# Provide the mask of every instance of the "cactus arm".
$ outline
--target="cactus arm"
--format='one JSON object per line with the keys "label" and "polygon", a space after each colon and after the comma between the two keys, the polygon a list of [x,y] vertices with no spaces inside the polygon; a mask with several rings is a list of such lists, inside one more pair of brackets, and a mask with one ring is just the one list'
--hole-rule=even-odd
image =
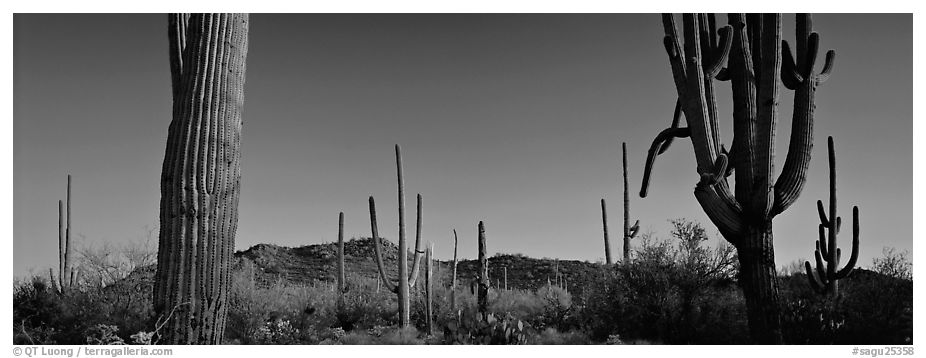
{"label": "cactus arm", "polygon": [[836,52],[833,50],[828,50],[825,59],[824,66],[819,75],[817,75],[817,84],[821,84],[825,82],[829,77],[831,73],[834,66]]}
{"label": "cactus arm", "polygon": [[[728,14],[729,24],[733,29],[731,53],[729,57],[727,69],[729,73],[731,83],[733,100],[733,128],[734,136],[730,151],[736,155],[732,163],[734,167],[734,178],[737,183],[753,183],[755,174],[755,153],[753,149],[756,145],[756,90],[755,77],[746,22],[744,14]],[[749,185],[736,185],[735,196],[738,202],[746,203],[750,195]]]}
{"label": "cactus arm", "polygon": [[[677,99],[673,113],[673,119],[671,123],[670,128],[678,128],[681,116],[681,99],[677,97]],[[675,137],[668,137],[661,143],[658,150],[658,154],[663,154],[669,147],[672,143]]]}
{"label": "cactus arm", "polygon": [[189,25],[189,20],[190,14],[182,13],[170,13],[168,20],[169,57],[171,74],[172,92],[173,98],[179,98],[182,86],[181,81],[183,71],[184,55],[187,44],[187,32]]}
{"label": "cactus arm", "polygon": [[729,57],[733,39],[731,35],[732,33],[732,26],[727,25],[715,31],[720,35],[720,41],[719,45],[722,46],[713,49],[714,53],[712,57],[713,62],[708,66],[706,72],[707,76],[716,79],[726,63]]}
{"label": "cactus arm", "polygon": [[744,229],[741,219],[742,211],[739,206],[731,205],[730,200],[723,198],[721,194],[717,190],[720,185],[705,185],[700,182],[695,187],[694,194],[697,200],[709,218],[715,225],[727,240],[736,245],[733,238],[738,237],[743,233]]}
{"label": "cactus arm", "polygon": [[807,277],[808,277],[808,281],[811,285],[814,290],[819,292],[824,290],[824,284],[816,271],[813,270],[810,262],[806,260],[804,265]]}
{"label": "cactus arm", "polygon": [[821,254],[825,257],[830,257],[827,250],[826,231],[826,226],[823,224],[819,224],[818,229],[819,238],[817,242],[817,250],[821,251]]}
{"label": "cactus arm", "polygon": [[421,255],[423,253],[420,249],[422,226],[422,199],[421,194],[417,194],[417,208],[416,229],[415,252],[413,260],[413,268],[409,278],[409,287],[415,287],[415,284],[419,275],[419,270]]}
{"label": "cactus arm", "polygon": [[825,260],[821,253],[821,250],[815,250],[815,256],[816,270],[818,274],[821,279],[820,282],[824,284],[831,280],[829,275],[828,275],[825,263]]}
{"label": "cactus arm", "polygon": [[852,247],[850,257],[844,268],[842,269],[836,274],[837,278],[844,278],[848,276],[854,268],[857,262],[859,250],[859,231],[858,208],[856,205],[853,209],[853,234]]}
{"label": "cactus arm", "polygon": [[378,234],[378,227],[376,218],[376,214],[374,198],[370,195],[369,200],[369,206],[371,226],[372,235],[372,239],[374,242],[374,254],[380,279],[383,283],[387,290],[392,291],[396,290],[396,285],[387,277],[384,264],[383,263],[382,250],[383,252],[381,240]]}
{"label": "cactus arm", "polygon": [[774,201],[773,185],[774,165],[775,130],[777,122],[778,104],[779,95],[777,82],[780,70],[781,14],[764,14],[761,25],[762,29],[760,44],[761,48],[761,67],[763,71],[758,74],[757,113],[756,120],[756,161],[757,169],[753,182],[756,186],[752,194],[749,206],[750,214],[760,217],[766,217],[771,209]]}
{"label": "cactus arm", "polygon": [[804,80],[802,75],[798,71],[797,67],[788,42],[784,40],[782,42],[782,53],[783,51],[782,59],[783,61],[782,66],[781,79],[786,88],[790,90],[796,90],[800,84]]}
{"label": "cactus arm", "polygon": [[823,71],[819,76],[813,72],[813,67],[819,46],[819,35],[812,32],[812,17],[808,14],[797,14],[797,36],[796,40],[797,56],[795,67],[800,77],[796,78],[788,78],[784,74],[781,80],[791,82],[795,79],[800,79],[799,83],[788,88],[795,91],[791,134],[787,157],[781,172],[775,184],[775,202],[771,214],[776,215],[784,211],[796,200],[803,188],[806,178],[806,174],[811,158],[811,153],[813,142],[814,97],[817,86],[829,77],[833,67],[835,58],[835,52],[831,50],[827,52]]}
{"label": "cactus arm", "polygon": [[691,131],[691,139],[695,154],[698,172],[702,172],[711,168],[719,151],[719,144],[714,142],[714,136],[711,129],[715,127],[710,116],[708,100],[705,89],[707,85],[702,65],[703,58],[701,53],[698,32],[698,17],[694,14],[683,14],[683,22],[685,41],[685,60],[687,80],[683,88],[678,89],[680,93],[684,93],[683,99],[684,103],[683,109],[688,126]]}
{"label": "cactus arm", "polygon": [[822,225],[827,226],[829,225],[829,220],[827,217],[823,203],[821,200],[817,200],[817,211]]}
{"label": "cactus arm", "polygon": [[670,65],[672,70],[674,82],[675,82],[679,99],[684,97],[684,85],[686,81],[686,70],[684,65],[685,51],[681,46],[677,28],[675,21],[674,15],[670,14],[662,14],[662,20],[665,32],[664,43],[665,48],[670,59]]}
{"label": "cactus arm", "polygon": [[648,187],[655,160],[661,148],[665,142],[671,138],[685,138],[690,136],[691,132],[689,128],[667,128],[658,134],[654,140],[648,152],[647,159],[645,166],[643,180],[641,186],[640,197],[646,197],[648,192]]}

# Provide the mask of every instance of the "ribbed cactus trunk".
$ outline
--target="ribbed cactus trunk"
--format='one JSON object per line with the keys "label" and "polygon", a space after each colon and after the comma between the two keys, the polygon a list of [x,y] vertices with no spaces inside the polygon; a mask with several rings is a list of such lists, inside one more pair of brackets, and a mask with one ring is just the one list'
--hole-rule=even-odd
{"label": "ribbed cactus trunk", "polygon": [[623,187],[623,261],[625,264],[630,262],[631,254],[631,240],[636,236],[639,231],[639,219],[631,226],[630,223],[630,203],[628,177],[628,166],[626,142],[622,142],[622,165]]}
{"label": "ribbed cactus trunk", "polygon": [[817,207],[820,221],[818,233],[820,237],[816,243],[815,258],[816,270],[813,269],[809,261],[805,261],[805,268],[809,282],[816,290],[822,293],[838,296],[838,280],[846,278],[853,270],[858,259],[859,247],[859,213],[857,205],[853,207],[853,237],[850,256],[849,260],[843,268],[838,267],[841,260],[841,249],[837,247],[837,236],[841,228],[841,217],[837,216],[835,152],[833,138],[828,136],[829,182],[829,213],[825,212],[823,201],[817,200]]}
{"label": "ribbed cactus trunk", "polygon": [[343,293],[345,290],[345,273],[344,250],[344,238],[343,234],[344,222],[344,213],[340,211],[339,215],[338,238],[338,258],[337,269],[338,267],[337,287],[339,294]]}
{"label": "ribbed cactus trunk", "polygon": [[481,220],[478,225],[478,276],[479,274],[477,304],[479,313],[484,314],[488,311],[488,294],[490,282],[488,275],[488,267],[486,241],[484,224]]}
{"label": "ribbed cactus trunk", "polygon": [[452,266],[451,290],[450,295],[450,304],[451,312],[456,312],[456,295],[457,277],[458,243],[458,239],[456,230],[454,228],[453,232],[454,236],[454,250]]}
{"label": "ribbed cactus trunk", "polygon": [[[820,36],[812,32],[811,15],[799,14],[796,21],[797,53],[795,62],[787,42],[782,41],[781,14],[729,14],[729,25],[717,29],[714,14],[683,14],[682,38],[678,32],[674,15],[663,14],[664,44],[669,57],[678,99],[672,125],[657,135],[648,154],[641,194],[644,198],[655,158],[667,149],[673,138],[691,138],[700,180],[695,187],[694,195],[710,220],[716,225],[723,236],[736,247],[741,266],[739,279],[746,302],[751,338],[757,343],[782,343],[781,335],[779,283],[776,274],[771,220],[794,203],[802,191],[811,155],[813,135],[814,94],[817,87],[827,79],[832,69],[835,52],[829,51],[821,74],[814,71]],[[775,135],[780,97],[778,79],[789,89],[795,91],[789,150],[780,174],[775,180]],[[721,144],[714,79],[731,82],[733,101],[733,139],[729,153]],[[689,127],[679,128],[679,117],[683,113]],[[734,193],[726,178],[732,174],[736,181]]]}
{"label": "ribbed cactus trunk", "polygon": [[[59,258],[58,279],[57,291],[62,292],[69,288],[73,284],[75,276],[74,270],[71,266],[71,239],[71,176],[69,173],[67,177],[66,212],[64,208],[64,204],[60,199],[58,202],[58,240],[59,245],[58,254]],[[52,274],[50,279],[54,282],[54,275]]]}
{"label": "ribbed cactus trunk", "polygon": [[240,189],[240,140],[248,30],[248,14],[170,14],[169,19],[169,44],[173,94],[173,117],[169,127],[161,180],[160,225],[158,264],[154,288],[154,308],[158,318],[166,321],[159,342],[169,344],[221,344],[226,321],[230,268],[238,219],[237,209]]}
{"label": "ribbed cactus trunk", "polygon": [[603,230],[604,245],[606,265],[610,265],[613,263],[611,255],[611,249],[609,237],[608,232],[608,228],[606,203],[605,199],[601,199],[602,224]]}

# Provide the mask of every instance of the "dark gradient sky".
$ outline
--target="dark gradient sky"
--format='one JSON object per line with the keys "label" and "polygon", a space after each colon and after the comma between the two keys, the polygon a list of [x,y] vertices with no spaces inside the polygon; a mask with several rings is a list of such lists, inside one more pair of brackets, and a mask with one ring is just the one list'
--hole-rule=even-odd
{"label": "dark gradient sky", "polygon": [[[413,234],[415,192],[424,195],[424,241],[435,241],[438,258],[451,256],[451,227],[461,234],[461,257],[475,257],[475,223],[485,220],[490,251],[597,261],[603,258],[599,198],[608,199],[612,233],[621,225],[620,142],[628,142],[632,193],[638,192],[647,148],[655,134],[668,125],[675,96],[658,14],[412,15],[287,15],[253,14],[251,20],[242,145],[242,190],[237,250],[262,242],[293,246],[336,240],[338,211],[346,212],[346,237],[370,235],[366,196],[376,196],[382,235],[394,240],[397,232],[393,144],[402,144],[406,174],[409,232]],[[64,199],[67,173],[73,174],[73,226],[82,244],[136,240],[158,221],[159,178],[171,108],[165,15],[16,15],[14,24],[14,275],[43,270],[56,264],[57,200]],[[815,15],[815,29],[821,33],[821,48],[838,50],[835,74],[817,91],[814,154],[807,185],[798,203],[774,221],[778,265],[812,257],[817,228],[814,200],[827,198],[826,135],[836,136],[839,209],[848,220],[852,205],[860,206],[862,237],[860,264],[867,267],[884,245],[912,250],[912,15]],[[649,198],[632,197],[632,218],[639,218],[644,230],[668,237],[668,218],[686,217],[701,222],[717,235],[691,193],[697,178],[690,141],[680,139],[657,163]],[[792,106],[792,92],[782,89],[777,145],[779,170],[786,153]],[[731,142],[730,86],[724,82],[718,91],[725,143]],[[785,16],[785,39],[793,39],[793,15]],[[852,236],[845,230],[840,240],[845,248]],[[620,255],[620,240],[614,240],[614,255]]]}

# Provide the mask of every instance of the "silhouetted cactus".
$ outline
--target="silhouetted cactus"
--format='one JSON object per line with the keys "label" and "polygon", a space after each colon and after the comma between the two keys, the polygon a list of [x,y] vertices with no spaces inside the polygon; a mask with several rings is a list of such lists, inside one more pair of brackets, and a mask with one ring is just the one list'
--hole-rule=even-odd
{"label": "silhouetted cactus", "polygon": [[433,286],[432,277],[432,265],[433,243],[431,243],[426,250],[426,255],[425,286],[425,296],[426,304],[425,308],[426,318],[426,328],[428,335],[433,335],[433,316],[432,303],[433,291],[432,284]]}
{"label": "silhouetted cactus", "polygon": [[611,250],[609,237],[608,232],[607,216],[606,201],[602,197],[601,202],[602,222],[604,242],[605,258],[607,266],[613,263],[611,256]]}
{"label": "silhouetted cactus", "polygon": [[343,293],[345,290],[345,278],[344,245],[343,226],[344,228],[344,213],[340,211],[339,215],[337,257],[338,262],[337,263],[338,272],[337,283],[337,288],[339,293]]}
{"label": "silhouetted cactus", "polygon": [[[58,251],[59,261],[57,289],[58,292],[63,292],[73,284],[75,275],[74,270],[71,266],[71,248],[70,244],[71,232],[71,175],[67,174],[67,180],[66,213],[64,208],[64,204],[60,199],[58,202],[58,239],[59,243]],[[55,281],[51,270],[50,280]]]}
{"label": "silhouetted cactus", "polygon": [[[683,14],[684,45],[680,39],[673,14],[664,14],[662,18],[665,32],[664,45],[669,56],[678,99],[671,127],[658,134],[649,149],[640,197],[645,197],[655,157],[667,149],[672,139],[690,137],[700,178],[693,193],[707,215],[724,237],[736,247],[740,263],[740,279],[746,303],[751,337],[757,343],[781,343],[779,283],[776,274],[772,228],[772,219],[792,205],[803,189],[812,148],[814,97],[815,90],[829,75],[833,67],[835,52],[828,51],[822,74],[813,73],[820,37],[812,31],[811,15],[797,14],[797,62],[792,57],[788,46],[782,39],[781,14],[729,14],[729,24],[717,30],[713,14]],[[790,144],[780,176],[774,178],[774,142],[779,98],[778,81],[779,77],[788,89],[795,90]],[[731,81],[733,98],[733,141],[729,152],[721,145],[714,80]],[[725,179],[733,173],[736,184],[734,193]],[[688,128],[678,128],[681,112],[685,115]]]}
{"label": "silhouetted cactus", "polygon": [[380,278],[386,288],[398,294],[399,320],[401,327],[408,327],[410,320],[410,311],[409,290],[414,285],[419,268],[421,251],[420,247],[422,202],[421,195],[417,194],[417,208],[416,241],[413,262],[414,267],[412,273],[416,277],[410,277],[407,264],[407,253],[405,223],[405,203],[403,170],[400,146],[395,144],[397,175],[399,219],[398,258],[398,282],[393,282],[387,277],[382,257],[382,244],[378,232],[376,221],[375,203],[373,197],[369,197],[371,223],[377,267],[380,274]]}
{"label": "silhouetted cactus", "polygon": [[248,29],[248,14],[170,14],[169,19],[169,45],[173,106],[173,117],[169,127],[161,177],[160,232],[153,300],[156,316],[166,320],[159,342],[170,344],[220,344],[222,340],[227,317],[230,275],[238,216],[237,210],[240,190],[240,145]]}
{"label": "silhouetted cactus", "polygon": [[859,227],[858,206],[853,206],[853,237],[850,259],[842,269],[838,268],[841,258],[841,249],[837,248],[837,236],[841,227],[841,217],[837,216],[836,203],[836,179],[835,156],[833,137],[829,136],[828,141],[829,179],[829,215],[825,211],[822,200],[817,200],[817,207],[820,220],[819,229],[819,238],[816,244],[815,256],[816,268],[815,271],[809,261],[805,261],[805,267],[809,282],[819,292],[838,295],[838,287],[837,280],[844,279],[851,273],[857,261],[859,250]]}
{"label": "silhouetted cactus", "polygon": [[453,232],[454,238],[454,250],[452,266],[452,273],[450,299],[450,304],[451,312],[456,312],[456,297],[457,275],[457,266],[458,260],[457,256],[458,244],[458,239],[456,230],[454,228]]}
{"label": "silhouetted cactus", "polygon": [[488,275],[488,260],[486,252],[486,241],[484,224],[481,220],[478,225],[478,296],[477,301],[479,313],[484,314],[488,312],[488,292],[490,283]]}
{"label": "silhouetted cactus", "polygon": [[626,142],[622,142],[622,163],[623,185],[623,202],[624,206],[623,225],[623,263],[630,263],[630,255],[631,251],[630,244],[631,239],[635,238],[639,230],[639,219],[633,225],[629,225],[630,209],[629,188],[628,179]]}

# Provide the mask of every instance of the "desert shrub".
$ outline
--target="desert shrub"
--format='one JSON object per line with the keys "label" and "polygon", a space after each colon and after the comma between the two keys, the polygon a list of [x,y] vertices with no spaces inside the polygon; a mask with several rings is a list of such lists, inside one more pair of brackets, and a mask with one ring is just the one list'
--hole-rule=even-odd
{"label": "desert shrub", "polygon": [[553,345],[573,345],[590,344],[591,342],[587,335],[579,331],[560,332],[552,327],[548,327],[529,339],[530,344]]}
{"label": "desert shrub", "polygon": [[506,345],[527,344],[528,326],[522,321],[509,314],[504,316],[497,316],[492,313],[478,313],[468,309],[463,309],[456,320],[448,322],[443,331],[443,344],[481,344]]}

